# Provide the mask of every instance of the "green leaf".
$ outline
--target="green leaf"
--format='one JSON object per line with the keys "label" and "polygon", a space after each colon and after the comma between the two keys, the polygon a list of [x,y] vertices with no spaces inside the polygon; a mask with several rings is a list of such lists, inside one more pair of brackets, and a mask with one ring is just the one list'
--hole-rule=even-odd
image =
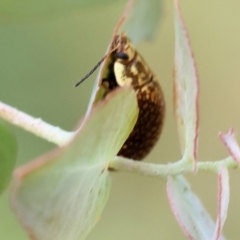
{"label": "green leaf", "polygon": [[191,47],[189,38],[181,13],[179,5],[178,0],[175,0],[175,52],[174,75],[174,94],[175,112],[177,123],[178,130],[182,153],[185,157],[193,160],[196,166],[197,159],[198,143],[199,119],[199,112],[198,108],[199,102],[198,95],[199,97],[199,82],[195,60],[193,54]]}
{"label": "green leaf", "polygon": [[125,25],[124,23],[123,29],[134,44],[138,44],[140,42],[144,40],[148,40],[146,41],[152,40],[154,33],[155,33],[160,21],[162,14],[162,4],[163,6],[162,0],[136,0],[135,4],[133,5],[132,10],[130,15],[127,19]]}
{"label": "green leaf", "polygon": [[67,13],[77,9],[88,7],[96,6],[113,2],[113,0],[74,0],[26,0],[22,1],[16,0],[2,0],[0,3],[0,15],[1,23],[8,23],[13,21],[22,20],[30,20],[38,18],[43,18],[44,20],[46,16],[49,17],[59,14]]}
{"label": "green leaf", "polygon": [[[176,176],[169,176],[167,182],[167,194],[169,201],[170,206],[178,223],[186,236],[187,236],[187,239],[196,239],[200,240],[207,239],[215,239],[217,238],[212,238],[214,234],[215,224],[210,215],[205,208],[198,197],[191,189],[190,185],[185,178],[181,174]],[[219,240],[224,240],[224,238],[219,238]]]}
{"label": "green leaf", "polygon": [[17,148],[17,143],[15,137],[6,126],[0,123],[0,193],[6,188],[10,180],[12,172],[14,168],[16,162]]}
{"label": "green leaf", "polygon": [[55,239],[60,240],[75,240],[84,239],[98,220],[108,197],[110,186],[110,178],[108,168],[108,164],[116,155],[131,132],[136,122],[138,114],[137,100],[134,91],[129,88],[122,88],[108,95],[105,100],[101,102],[95,107],[87,118],[83,119],[82,123],[75,137],[67,146],[57,149],[53,152],[33,161],[17,170],[14,175],[14,186],[12,198],[12,204],[22,224],[28,232],[31,239],[51,240]]}

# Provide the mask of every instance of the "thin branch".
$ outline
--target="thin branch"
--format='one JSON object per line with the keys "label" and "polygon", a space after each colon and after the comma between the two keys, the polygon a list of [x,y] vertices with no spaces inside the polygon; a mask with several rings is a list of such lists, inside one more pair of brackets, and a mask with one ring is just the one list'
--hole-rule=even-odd
{"label": "thin branch", "polygon": [[[165,178],[170,175],[175,175],[184,173],[189,172],[194,172],[194,167],[189,161],[181,160],[173,163],[163,164],[158,164],[142,162],[132,160],[121,157],[116,157],[109,163],[109,167],[117,170],[137,173],[143,175],[157,177],[161,177]],[[229,168],[237,168],[238,164],[234,161],[232,157],[227,158],[222,160],[211,162],[212,161],[198,162],[197,165],[197,171],[201,171],[218,173],[218,169],[222,166]]]}
{"label": "thin branch", "polygon": [[31,116],[18,110],[17,109],[10,106],[1,102],[0,103],[0,118],[1,118],[14,125],[23,128],[23,129],[32,133],[48,141],[56,144],[60,146],[65,144],[67,142],[72,138],[73,134],[72,132],[65,131],[58,127],[53,126],[45,122],[39,118],[34,118]]}
{"label": "thin branch", "polygon": [[[0,103],[0,118],[4,119],[12,124],[32,133],[48,141],[56,144],[60,146],[65,144],[72,138],[74,133],[62,130],[58,127],[53,126],[43,121],[39,118],[35,118],[12,107],[1,102]],[[190,172],[194,172],[194,167],[192,161],[188,161],[188,159],[182,159],[176,162],[164,164],[158,164],[142,162],[132,160],[121,157],[115,157],[109,164],[109,168],[111,168],[122,171],[132,172],[148,176],[159,177],[165,178],[170,175],[175,175]],[[227,158],[222,160],[216,161],[210,162],[212,161],[198,162],[197,165],[197,171],[202,171],[218,173],[219,168],[223,166],[227,168],[237,168],[238,164],[234,161],[232,157]]]}

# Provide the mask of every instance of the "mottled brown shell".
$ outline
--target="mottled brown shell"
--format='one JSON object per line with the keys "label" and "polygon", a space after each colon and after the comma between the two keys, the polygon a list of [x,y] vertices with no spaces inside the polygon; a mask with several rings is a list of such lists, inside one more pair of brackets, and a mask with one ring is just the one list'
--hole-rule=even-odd
{"label": "mottled brown shell", "polygon": [[137,122],[133,130],[121,149],[117,155],[122,156],[136,160],[142,160],[151,150],[156,143],[160,136],[162,130],[164,117],[164,113],[165,109],[163,96],[159,85],[157,81],[153,81],[147,84],[144,88],[138,90],[137,94],[139,109],[139,114]]}
{"label": "mottled brown shell", "polygon": [[114,89],[129,84],[133,86],[137,96],[139,109],[139,114],[137,122],[132,132],[117,155],[136,160],[142,160],[151,150],[159,138],[162,130],[165,112],[165,106],[163,94],[161,88],[157,79],[141,56],[134,48],[128,38],[123,34],[116,36],[111,47],[112,51],[109,58],[106,71],[101,83],[105,87],[106,91],[105,96]]}

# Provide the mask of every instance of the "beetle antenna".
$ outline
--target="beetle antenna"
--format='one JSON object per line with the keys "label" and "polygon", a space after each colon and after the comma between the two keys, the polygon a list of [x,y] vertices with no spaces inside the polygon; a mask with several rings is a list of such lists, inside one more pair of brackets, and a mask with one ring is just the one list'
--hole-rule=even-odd
{"label": "beetle antenna", "polygon": [[79,86],[79,85],[83,82],[97,69],[105,59],[107,56],[106,54],[91,70],[88,74],[75,84],[75,87]]}
{"label": "beetle antenna", "polygon": [[117,46],[114,48],[101,59],[91,70],[88,74],[75,84],[75,87],[79,86],[82,82],[83,82],[97,69],[102,63],[111,53],[117,49]]}

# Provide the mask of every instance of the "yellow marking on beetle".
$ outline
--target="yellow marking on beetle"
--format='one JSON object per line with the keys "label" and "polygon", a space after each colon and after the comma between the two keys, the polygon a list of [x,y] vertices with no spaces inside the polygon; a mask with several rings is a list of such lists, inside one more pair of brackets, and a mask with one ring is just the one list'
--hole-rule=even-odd
{"label": "yellow marking on beetle", "polygon": [[131,85],[132,81],[132,78],[126,76],[126,69],[125,65],[124,65],[119,62],[115,62],[114,65],[114,71],[116,79],[117,84],[120,86],[122,86]]}
{"label": "yellow marking on beetle", "polygon": [[133,75],[139,75],[139,72],[137,68],[135,67],[137,66],[132,66],[131,69],[130,69]]}

